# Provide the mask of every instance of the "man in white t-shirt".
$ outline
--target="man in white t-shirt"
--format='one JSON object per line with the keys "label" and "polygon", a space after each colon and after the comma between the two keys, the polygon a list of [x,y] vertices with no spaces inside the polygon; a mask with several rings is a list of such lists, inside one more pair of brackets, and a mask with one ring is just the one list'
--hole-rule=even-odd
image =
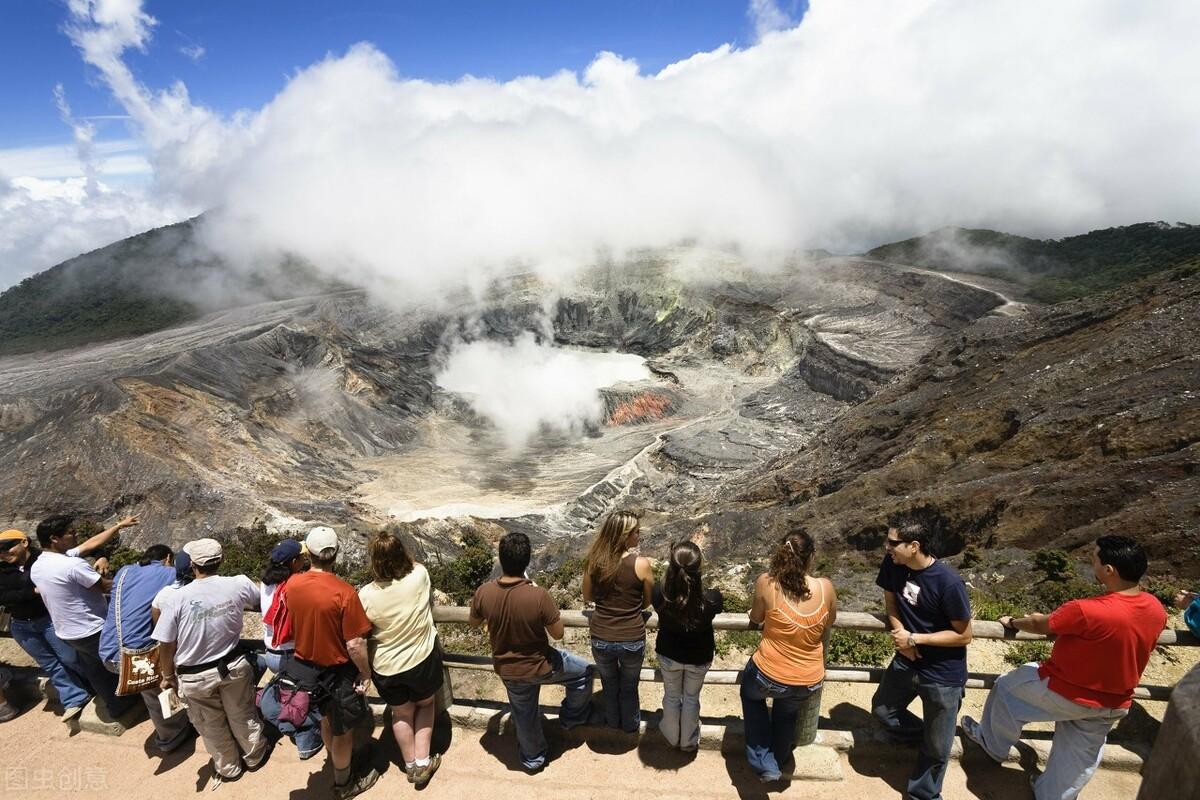
{"label": "man in white t-shirt", "polygon": [[135,706],[139,700],[136,695],[116,697],[117,678],[104,665],[99,655],[99,638],[108,611],[105,595],[112,583],[82,557],[104,546],[120,530],[137,524],[137,517],[128,517],[81,543],[77,542],[76,518],[61,513],[42,520],[37,527],[37,536],[43,551],[30,570],[30,578],[46,606],[57,637],[75,650],[79,657],[76,668],[103,703],[108,714],[117,718]]}
{"label": "man in white t-shirt", "polygon": [[218,576],[224,550],[218,541],[206,538],[187,543],[183,548],[190,558],[194,581],[174,591],[169,601],[163,604],[152,635],[161,644],[162,689],[176,688],[187,704],[189,717],[203,738],[205,747],[213,760],[214,783],[236,780],[247,770],[256,770],[265,763],[271,751],[255,706],[254,667],[238,647],[243,627],[242,611],[259,608],[259,587],[246,576]]}

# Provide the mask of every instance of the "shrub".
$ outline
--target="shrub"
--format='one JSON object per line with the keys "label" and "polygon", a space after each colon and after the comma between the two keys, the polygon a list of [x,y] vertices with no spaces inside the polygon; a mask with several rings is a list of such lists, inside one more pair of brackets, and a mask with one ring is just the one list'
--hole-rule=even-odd
{"label": "shrub", "polygon": [[890,661],[895,651],[893,644],[885,634],[850,630],[835,628],[832,632],[827,646],[826,663],[834,665],[884,666]]}
{"label": "shrub", "polygon": [[968,545],[963,552],[960,567],[964,569],[969,569],[979,564],[981,560],[981,557],[977,547],[974,545]]}
{"label": "shrub", "polygon": [[1044,641],[1029,640],[1015,642],[1008,645],[1006,652],[1003,657],[1005,662],[1015,667],[1032,662],[1038,663],[1049,657],[1051,649],[1050,643]]}
{"label": "shrub", "polygon": [[143,551],[125,546],[118,546],[108,558],[109,570],[110,575],[115,574],[117,570],[125,566],[138,563],[142,555]]}
{"label": "shrub", "polygon": [[559,588],[568,588],[575,579],[582,576],[585,558],[580,557],[572,557],[567,559],[554,570],[537,574],[537,583],[548,589]]}
{"label": "shrub", "polygon": [[264,521],[256,521],[251,527],[239,526],[230,532],[218,533],[213,536],[222,546],[223,557],[219,574],[229,576],[244,575],[254,580],[258,580],[269,561],[270,552],[285,535],[268,532]]}
{"label": "shrub", "polygon": [[1059,606],[1071,600],[1095,596],[1098,592],[1099,586],[1075,577],[1065,581],[1045,581],[1034,586],[1032,592],[1038,607],[1030,610],[1038,610],[1048,613]]}
{"label": "shrub", "polygon": [[1144,589],[1162,602],[1169,609],[1173,609],[1174,597],[1183,588],[1170,579],[1159,577],[1149,579],[1145,582]]}
{"label": "shrub", "polygon": [[1074,575],[1074,567],[1068,554],[1060,550],[1038,550],[1033,555],[1034,569],[1043,574],[1046,581],[1064,581]]}
{"label": "shrub", "polygon": [[969,593],[974,618],[984,620],[997,620],[1000,616],[1009,615],[1021,615],[1026,610],[1014,598],[980,589],[972,588]]}
{"label": "shrub", "polygon": [[491,546],[477,533],[470,531],[463,538],[463,550],[451,562],[427,565],[433,587],[444,592],[460,605],[464,605],[470,602],[476,588],[489,578],[493,570],[493,555]]}

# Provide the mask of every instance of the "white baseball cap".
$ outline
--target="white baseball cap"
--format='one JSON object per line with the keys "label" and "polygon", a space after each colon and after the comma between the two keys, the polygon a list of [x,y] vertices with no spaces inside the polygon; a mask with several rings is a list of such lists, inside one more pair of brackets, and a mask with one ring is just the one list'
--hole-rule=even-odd
{"label": "white baseball cap", "polygon": [[307,535],[305,542],[307,549],[310,554],[319,558],[323,556],[326,550],[337,550],[339,546],[337,534],[330,526],[318,526],[311,529]]}

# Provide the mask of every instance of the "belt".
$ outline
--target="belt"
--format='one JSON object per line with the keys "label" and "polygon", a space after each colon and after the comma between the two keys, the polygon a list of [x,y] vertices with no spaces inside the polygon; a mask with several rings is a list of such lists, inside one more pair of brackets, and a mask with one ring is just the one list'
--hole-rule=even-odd
{"label": "belt", "polygon": [[274,655],[294,654],[294,648],[284,649],[277,649],[269,647],[264,647],[265,651]]}
{"label": "belt", "polygon": [[239,648],[235,648],[219,658],[193,665],[177,666],[176,673],[184,675],[189,675],[198,673],[217,668],[223,679],[227,674],[227,667],[231,663],[244,655]]}

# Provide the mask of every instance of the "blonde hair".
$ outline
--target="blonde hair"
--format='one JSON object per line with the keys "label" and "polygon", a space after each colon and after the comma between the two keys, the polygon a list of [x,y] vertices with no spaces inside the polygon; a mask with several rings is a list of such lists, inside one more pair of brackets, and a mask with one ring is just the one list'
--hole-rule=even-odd
{"label": "blonde hair", "polygon": [[594,587],[606,590],[614,581],[626,547],[626,542],[630,534],[639,528],[639,519],[634,513],[619,511],[611,514],[602,525],[590,547],[585,560],[584,571],[590,578]]}

